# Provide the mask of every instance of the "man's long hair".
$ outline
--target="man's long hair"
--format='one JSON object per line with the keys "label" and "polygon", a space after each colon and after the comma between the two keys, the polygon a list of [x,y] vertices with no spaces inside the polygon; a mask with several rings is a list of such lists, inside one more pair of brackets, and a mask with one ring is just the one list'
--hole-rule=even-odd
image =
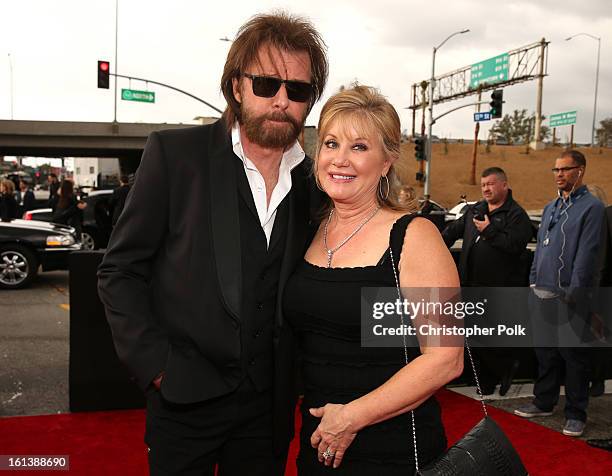
{"label": "man's long hair", "polygon": [[241,104],[234,98],[232,79],[240,79],[242,75],[250,65],[259,61],[258,55],[262,46],[289,52],[308,52],[311,64],[311,80],[313,93],[308,106],[308,112],[322,95],[328,76],[328,63],[326,51],[326,45],[312,24],[306,19],[283,12],[256,15],[241,27],[229,51],[221,80],[221,90],[227,102],[227,106],[223,115],[229,130],[237,120],[241,123]]}

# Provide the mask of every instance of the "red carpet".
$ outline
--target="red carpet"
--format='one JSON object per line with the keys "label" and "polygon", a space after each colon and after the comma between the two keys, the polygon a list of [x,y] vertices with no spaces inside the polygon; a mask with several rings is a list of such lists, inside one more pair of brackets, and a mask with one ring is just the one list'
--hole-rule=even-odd
{"label": "red carpet", "polygon": [[[143,411],[116,411],[27,417],[0,418],[0,454],[29,455],[70,455],[70,472],[55,473],[94,476],[101,475],[146,476],[146,449],[143,442],[144,416]],[[489,407],[489,413],[506,432],[519,452],[531,475],[573,475],[608,476],[612,474],[612,457],[609,453],[591,448],[586,444],[499,410]],[[446,390],[439,393],[439,399],[443,409],[443,418],[449,441],[453,442],[470,429],[483,416],[479,403],[468,398]],[[293,441],[287,476],[295,476],[296,441]],[[19,471],[19,475],[40,475],[40,472]]]}

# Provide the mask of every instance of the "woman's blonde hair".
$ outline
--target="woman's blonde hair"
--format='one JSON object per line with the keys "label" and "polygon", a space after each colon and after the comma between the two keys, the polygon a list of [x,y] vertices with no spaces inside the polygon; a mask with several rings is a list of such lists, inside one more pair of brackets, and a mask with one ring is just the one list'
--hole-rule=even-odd
{"label": "woman's blonde hair", "polygon": [[[323,108],[319,120],[316,158],[313,164],[313,173],[318,185],[317,167],[319,154],[323,145],[324,138],[331,126],[339,122],[343,127],[350,126],[362,137],[371,136],[373,132],[378,135],[383,147],[384,153],[391,159],[399,160],[400,154],[401,132],[400,119],[395,109],[382,94],[372,87],[356,84],[351,87],[343,90],[328,99]],[[385,178],[381,177],[378,187],[377,200],[381,207],[395,210],[408,211],[416,211],[418,207],[414,199],[406,200],[406,194],[401,191],[405,188],[399,179],[392,162]]]}
{"label": "woman's blonde hair", "polygon": [[1,181],[2,186],[4,189],[4,193],[6,194],[10,194],[10,195],[14,194],[15,188],[13,181],[6,179],[5,179]]}

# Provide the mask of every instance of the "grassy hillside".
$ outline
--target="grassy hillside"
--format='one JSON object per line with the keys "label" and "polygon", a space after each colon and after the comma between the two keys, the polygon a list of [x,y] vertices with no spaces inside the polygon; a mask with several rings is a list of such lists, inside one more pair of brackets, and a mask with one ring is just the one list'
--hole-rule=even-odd
{"label": "grassy hillside", "polygon": [[[526,209],[540,209],[556,195],[556,188],[551,170],[562,149],[558,147],[545,149],[540,151],[530,151],[529,155],[525,154],[525,146],[491,146],[490,153],[485,153],[485,145],[479,145],[476,167],[476,179],[479,184],[481,171],[487,167],[498,166],[505,170],[508,175],[515,199]],[[461,194],[466,194],[470,200],[481,199],[480,185],[468,185],[468,181],[471,168],[472,144],[448,144],[448,153],[444,154],[444,144],[433,144],[433,158],[431,166],[431,198],[449,208],[458,202]],[[584,180],[586,184],[598,185],[606,192],[609,203],[612,202],[612,149],[580,148],[588,161]],[[414,144],[407,144],[402,145],[402,156],[397,167],[403,181],[415,189],[417,196],[423,196],[423,187],[414,180],[418,165],[414,157]]]}

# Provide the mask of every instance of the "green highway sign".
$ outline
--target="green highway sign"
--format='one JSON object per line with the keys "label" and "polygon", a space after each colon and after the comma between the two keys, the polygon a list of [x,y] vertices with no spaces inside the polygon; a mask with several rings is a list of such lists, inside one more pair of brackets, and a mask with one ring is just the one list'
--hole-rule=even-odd
{"label": "green highway sign", "polygon": [[129,89],[122,89],[121,100],[155,103],[155,92],[135,90]]}
{"label": "green highway sign", "polygon": [[475,64],[471,65],[470,86],[472,88],[476,88],[483,83],[492,84],[508,80],[509,62],[509,55],[505,53]]}
{"label": "green highway sign", "polygon": [[572,125],[576,123],[577,111],[569,111],[571,112],[566,112],[554,114],[551,114],[549,118],[549,126],[550,128],[566,125]]}

